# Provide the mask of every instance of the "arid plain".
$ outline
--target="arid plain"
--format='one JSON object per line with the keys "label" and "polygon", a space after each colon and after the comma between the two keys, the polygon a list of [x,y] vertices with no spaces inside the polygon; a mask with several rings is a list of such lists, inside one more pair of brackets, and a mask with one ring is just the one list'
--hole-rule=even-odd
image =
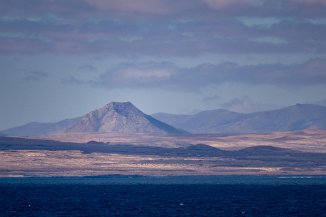
{"label": "arid plain", "polygon": [[90,141],[104,142],[123,143],[151,146],[176,147],[191,144],[206,144],[217,148],[235,150],[247,147],[263,145],[272,146],[282,148],[287,148],[299,151],[326,153],[326,130],[305,130],[301,131],[276,132],[261,134],[237,134],[233,135],[213,134],[194,134],[179,136],[146,134],[140,133],[136,134],[116,133],[68,133],[31,137],[29,138],[43,139],[47,139],[65,142],[86,143]]}
{"label": "arid plain", "polygon": [[[46,141],[51,145],[51,140],[61,141],[63,145],[57,143],[52,150],[50,146],[43,148],[39,145],[21,148],[17,148],[1,145],[0,176],[5,177],[30,176],[90,176],[114,174],[153,175],[254,175],[326,175],[326,132],[321,130],[304,130],[306,131],[282,132],[277,132],[266,134],[220,135],[206,135],[160,136],[141,134],[95,133],[69,133],[25,138],[28,139],[42,139],[38,141]],[[244,155],[207,154],[206,150],[200,150],[193,154],[172,154],[164,154],[164,150],[174,150],[191,146],[191,144],[205,144],[215,148],[235,152],[248,148],[254,148],[249,152]],[[117,150],[119,151],[105,150],[105,147],[122,145],[122,150],[125,143],[134,147],[147,147],[140,152]],[[79,148],[93,145],[90,143],[101,144],[101,149],[95,149],[89,152]],[[258,147],[273,147],[280,148],[280,150],[268,150],[268,155],[260,149],[254,149]],[[148,147],[157,148],[162,148],[159,155],[147,150]],[[13,142],[14,145],[25,145],[20,142]],[[306,155],[296,153],[311,153]],[[208,150],[210,154],[213,150]]]}

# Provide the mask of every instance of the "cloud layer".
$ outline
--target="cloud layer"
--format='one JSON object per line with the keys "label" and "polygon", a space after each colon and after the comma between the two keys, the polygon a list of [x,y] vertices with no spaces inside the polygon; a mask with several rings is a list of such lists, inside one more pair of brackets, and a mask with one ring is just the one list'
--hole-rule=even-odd
{"label": "cloud layer", "polygon": [[[237,54],[252,53],[256,54],[293,53],[325,53],[326,47],[324,39],[326,35],[326,4],[321,0],[308,1],[302,0],[269,1],[245,0],[140,0],[136,2],[131,0],[72,0],[68,1],[58,0],[47,1],[37,0],[25,1],[14,0],[10,1],[2,1],[0,21],[0,53],[12,52],[29,53],[45,52],[56,53],[103,53],[118,56],[134,55],[161,56],[193,56],[205,54]],[[275,20],[271,24],[270,20]]]}
{"label": "cloud layer", "polygon": [[218,65],[207,63],[188,68],[180,67],[168,62],[148,62],[139,64],[125,63],[117,67],[113,68],[102,74],[95,80],[80,80],[75,77],[69,77],[63,80],[65,83],[86,84],[114,89],[119,88],[156,88],[180,90],[191,91],[198,91],[205,87],[217,85],[229,82],[233,82],[254,85],[263,84],[281,86],[297,86],[322,85],[326,83],[326,59],[316,58],[300,64],[268,64],[246,65],[241,65],[231,62],[226,62]]}

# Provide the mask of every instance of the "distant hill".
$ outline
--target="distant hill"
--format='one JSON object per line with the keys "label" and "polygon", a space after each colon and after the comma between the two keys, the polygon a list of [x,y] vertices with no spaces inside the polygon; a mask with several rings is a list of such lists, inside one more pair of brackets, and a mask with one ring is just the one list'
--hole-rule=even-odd
{"label": "distant hill", "polygon": [[211,125],[222,124],[229,121],[242,115],[241,113],[238,113],[230,111],[223,109],[216,109],[218,110],[213,110],[203,111],[193,115],[179,115],[164,113],[159,113],[153,114],[153,118],[154,117],[160,120],[165,120],[166,123],[174,124],[183,125],[186,127],[190,125],[193,127],[200,127],[196,125],[200,125],[207,124]]}
{"label": "distant hill", "polygon": [[171,125],[178,125],[178,124],[186,121],[192,118],[194,116],[190,115],[182,115],[172,114],[160,112],[161,113],[158,113],[152,114],[153,117],[159,120],[164,120],[165,123],[169,123]]}
{"label": "distant hill", "polygon": [[184,132],[166,124],[150,116],[145,114],[137,108],[130,102],[121,103],[117,102],[113,102],[108,104],[101,108],[91,112],[83,116],[76,122],[70,127],[65,132],[116,132],[139,133],[153,133],[176,134],[184,133]]}
{"label": "distant hill", "polygon": [[221,108],[226,110],[241,113],[250,113],[264,111],[272,110],[277,109],[280,107],[275,105],[269,104],[257,103],[253,101],[250,97],[246,96],[243,97],[234,99],[221,105]]}
{"label": "distant hill", "polygon": [[79,118],[76,118],[72,119],[67,119],[62,121],[51,123],[44,123],[34,122],[28,123],[24,125],[8,129],[2,132],[3,133],[10,136],[31,136],[43,134],[47,134],[60,133],[64,132],[67,128],[73,125]]}
{"label": "distant hill", "polygon": [[316,105],[304,104],[299,104],[281,109],[266,112],[262,112],[254,113],[246,115],[242,118],[236,122],[229,125],[228,128],[231,131],[237,131],[238,129],[242,132],[261,132],[284,131],[290,131],[308,129],[326,129],[326,107]]}
{"label": "distant hill", "polygon": [[9,129],[2,132],[3,133],[10,136],[30,136],[48,134],[76,132],[113,132],[134,133],[177,134],[183,134],[187,132],[177,129],[154,118],[143,113],[130,102],[121,103],[117,102],[111,102],[103,107],[78,118],[70,119],[54,123],[42,123],[34,122],[26,124],[25,125]]}
{"label": "distant hill", "polygon": [[217,132],[222,133],[225,125],[233,122],[239,119],[243,114],[238,113],[229,111],[222,109],[213,110],[205,111],[198,113],[194,115],[175,115],[171,114],[163,113],[154,114],[153,116],[158,119],[167,123],[173,126],[177,126],[179,128],[184,129],[190,132],[197,133],[215,133]]}
{"label": "distant hill", "polygon": [[317,105],[307,104],[298,104],[284,108],[270,111],[258,112],[247,114],[243,114],[220,109],[218,110],[204,111],[190,116],[180,115],[172,115],[159,113],[154,115],[153,116],[160,120],[179,128],[186,130],[193,133],[264,133],[278,131],[290,131],[308,129],[326,129],[326,107]]}

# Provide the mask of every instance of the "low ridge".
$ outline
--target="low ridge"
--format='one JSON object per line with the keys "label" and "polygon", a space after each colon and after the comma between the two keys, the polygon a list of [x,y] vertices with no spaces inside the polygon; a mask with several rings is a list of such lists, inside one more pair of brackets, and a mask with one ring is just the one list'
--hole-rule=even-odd
{"label": "low ridge", "polygon": [[2,132],[6,135],[13,136],[31,136],[44,134],[48,134],[61,133],[74,124],[79,118],[75,118],[71,119],[66,119],[58,122],[52,123],[46,123],[34,122],[28,123],[24,125],[8,129]]}

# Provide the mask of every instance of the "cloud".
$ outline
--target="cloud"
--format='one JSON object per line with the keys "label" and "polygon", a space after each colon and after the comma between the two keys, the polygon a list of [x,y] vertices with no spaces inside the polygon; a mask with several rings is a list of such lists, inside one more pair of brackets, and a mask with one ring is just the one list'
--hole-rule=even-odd
{"label": "cloud", "polygon": [[220,95],[215,94],[215,95],[204,97],[203,100],[204,102],[209,103],[218,101],[222,99]]}
{"label": "cloud", "polygon": [[138,64],[130,63],[125,63],[112,68],[106,72],[101,74],[95,79],[82,79],[78,77],[72,76],[67,77],[61,80],[65,84],[87,84],[93,86],[97,86],[110,88],[114,89],[119,88],[139,88],[158,87],[162,82],[163,86],[167,80],[168,81],[177,68],[174,64],[166,62],[146,62]]}
{"label": "cloud", "polygon": [[82,65],[81,65],[78,67],[78,71],[82,71],[91,72],[98,71],[98,68],[96,66],[89,64],[84,64]]}
{"label": "cloud", "polygon": [[190,78],[200,81],[204,84],[208,81],[212,83],[219,84],[225,82],[237,82],[251,84],[262,84],[283,85],[296,86],[305,85],[326,84],[326,63],[325,59],[317,58],[316,59],[312,59],[303,63],[295,64],[267,64],[247,65],[241,66],[231,62],[218,65],[210,64],[202,64],[193,68],[187,69],[186,70],[195,77]]}
{"label": "cloud", "polygon": [[49,76],[49,74],[45,72],[41,71],[28,71],[26,76],[24,78],[23,76],[23,81],[30,82],[35,82],[42,81],[48,78]]}
{"label": "cloud", "polygon": [[204,2],[209,6],[215,9],[225,9],[229,7],[242,6],[257,6],[261,5],[266,1],[262,0],[201,0]]}
{"label": "cloud", "polygon": [[158,86],[162,83],[169,82],[170,78],[177,68],[174,64],[170,63],[162,62],[157,63],[155,62],[147,62],[145,63],[137,64],[127,63],[114,68],[101,75],[100,76],[96,83],[97,85],[109,87],[114,88],[118,88],[122,86],[125,87],[145,87],[145,88]]}
{"label": "cloud", "polygon": [[66,81],[77,84],[89,84],[94,86],[105,87],[110,89],[137,88],[142,88],[146,89],[150,88],[189,91],[199,91],[203,88],[220,84],[233,82],[254,85],[265,85],[288,86],[296,87],[314,85],[324,85],[326,82],[326,59],[315,58],[303,63],[295,64],[268,64],[246,65],[241,65],[231,62],[226,62],[218,65],[207,63],[188,68],[180,67],[168,62],[150,62],[138,64],[132,64],[130,63],[122,64],[103,73],[96,79],[87,81],[76,78],[67,78]]}
{"label": "cloud", "polygon": [[106,53],[117,56],[139,55],[152,56],[196,56],[204,54],[240,54],[249,53],[253,54],[298,53],[324,53],[326,49],[326,44],[323,40],[326,36],[326,25],[303,22],[283,21],[270,25],[250,26],[238,19],[223,19],[211,20],[204,23],[198,20],[178,21],[163,20],[158,23],[154,21],[144,21],[140,23],[127,20],[117,20],[111,19],[81,23],[65,23],[48,20],[12,19],[6,20],[0,20],[0,27],[3,31],[0,35],[0,53],[15,52],[27,53],[36,52],[69,53]]}
{"label": "cloud", "polygon": [[289,0],[295,3],[299,3],[312,4],[317,4],[326,5],[326,2],[323,0]]}
{"label": "cloud", "polygon": [[1,1],[0,13],[3,16],[35,16],[53,14],[62,16],[73,17],[71,16],[80,17],[85,16],[95,12],[89,4],[82,0],[71,0],[67,1],[63,0],[51,0],[47,1],[41,0],[31,0],[27,1],[15,0],[11,0],[9,1]]}
{"label": "cloud", "polygon": [[270,16],[271,14],[285,16],[301,16],[305,15],[314,16],[326,16],[324,11],[326,5],[324,0],[287,0],[279,1],[257,0],[166,0],[77,0],[53,0],[49,1],[39,0],[29,0],[28,2],[19,0],[1,1],[0,13],[4,16],[22,16],[54,14],[61,16],[78,18],[82,19],[89,18],[101,18],[113,15],[118,16],[130,16],[139,18],[139,14],[147,16],[140,16],[144,18],[148,16],[170,16],[183,17],[188,16],[188,18],[195,16],[207,17],[207,15],[212,16],[214,10],[219,10],[219,15],[254,16]]}
{"label": "cloud", "polygon": [[72,85],[70,84],[77,85],[83,85],[87,84],[88,85],[92,84],[92,81],[88,80],[84,80],[77,78],[73,76],[70,76],[66,77],[62,79],[61,80],[62,83],[68,85]]}
{"label": "cloud", "polygon": [[96,9],[101,10],[113,11],[130,12],[144,13],[155,14],[165,14],[170,12],[173,8],[173,2],[166,0],[168,1],[156,0],[137,0],[137,2],[136,2],[132,0],[86,0],[87,3],[95,7]]}
{"label": "cloud", "polygon": [[29,0],[28,2],[19,0],[13,0],[9,1],[1,1],[2,6],[0,9],[0,13],[4,15],[39,15],[54,14],[62,16],[82,18],[91,17],[107,17],[108,13],[116,15],[121,15],[121,13],[159,15],[169,15],[186,9],[189,7],[193,7],[198,4],[198,0],[180,0],[176,1],[172,0],[139,0],[135,1],[131,0],[68,0],[70,1],[62,0],[53,0],[49,1],[39,0]]}
{"label": "cloud", "polygon": [[[301,0],[275,1],[241,0],[138,0],[136,4],[134,0],[72,0],[68,1],[58,0],[47,1],[37,0],[31,0],[28,4],[21,0],[4,1],[0,10],[1,14],[0,19],[0,53],[31,53],[40,52],[77,54],[82,53],[103,53],[118,56],[183,56],[197,56],[207,54],[272,54],[283,53],[297,54],[326,53],[326,26],[324,22],[310,22],[326,18],[326,5],[316,0],[312,2]],[[252,20],[260,20],[258,24]]]}
{"label": "cloud", "polygon": [[31,53],[44,52],[50,50],[49,45],[46,43],[40,40],[36,39],[20,38],[0,37],[0,53]]}

